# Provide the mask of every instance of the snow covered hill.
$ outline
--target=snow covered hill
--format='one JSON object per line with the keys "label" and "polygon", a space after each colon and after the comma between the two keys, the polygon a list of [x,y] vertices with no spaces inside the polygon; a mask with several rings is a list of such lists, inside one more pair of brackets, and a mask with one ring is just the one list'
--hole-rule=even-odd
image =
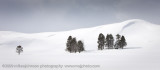
{"label": "snow covered hill", "polygon": [[[31,34],[22,33],[7,31],[0,31],[0,64],[94,64],[102,66],[99,68],[93,68],[96,70],[107,70],[105,69],[114,70],[128,70],[126,69],[135,70],[144,70],[142,69],[149,70],[153,69],[155,70],[159,70],[160,68],[160,54],[160,49],[159,45],[160,39],[160,25],[152,24],[143,20],[135,19],[131,19],[133,20],[128,20],[120,23],[108,24],[90,28],[85,28],[68,31],[56,32],[33,33]],[[100,51],[97,50],[97,41],[99,33],[103,33],[105,36],[110,33],[113,34],[114,38],[117,33],[118,33],[125,36],[128,44],[128,46],[123,49],[117,49],[119,50],[113,49],[109,50],[107,49]],[[85,51],[81,53],[69,53],[65,51],[66,46],[66,42],[69,35],[70,35],[77,38],[77,40],[81,40],[85,42],[84,43],[86,51]],[[23,49],[24,47],[24,52],[19,56],[15,51],[17,45],[22,45]],[[6,69],[7,68],[0,67],[0,70]],[[31,70],[36,70],[33,68],[28,68]],[[16,70],[20,68],[12,68]],[[80,69],[82,68],[78,68],[76,69]],[[70,70],[70,68],[67,69]]]}

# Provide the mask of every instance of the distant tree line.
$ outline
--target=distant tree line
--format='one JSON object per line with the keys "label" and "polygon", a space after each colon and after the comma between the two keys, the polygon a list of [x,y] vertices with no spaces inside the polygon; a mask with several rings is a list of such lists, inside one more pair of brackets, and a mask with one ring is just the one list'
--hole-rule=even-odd
{"label": "distant tree line", "polygon": [[69,51],[71,53],[76,52],[74,53],[79,52],[79,53],[85,50],[84,47],[84,45],[82,41],[80,39],[77,43],[77,41],[75,37],[73,39],[72,36],[69,36],[67,40],[66,47],[66,51]]}
{"label": "distant tree line", "polygon": [[98,42],[97,40],[98,46],[98,50],[103,50],[105,45],[108,49],[117,49],[122,48],[123,50],[123,46],[124,48],[127,44],[125,37],[122,35],[122,36],[118,34],[116,36],[116,41],[114,45],[114,38],[112,34],[107,34],[106,39],[105,37],[101,32],[98,37]]}

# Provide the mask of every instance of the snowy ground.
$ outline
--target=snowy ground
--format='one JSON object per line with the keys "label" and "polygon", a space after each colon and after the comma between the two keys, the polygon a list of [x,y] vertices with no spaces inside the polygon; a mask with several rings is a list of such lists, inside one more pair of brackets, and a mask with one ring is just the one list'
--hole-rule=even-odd
{"label": "snowy ground", "polygon": [[[50,32],[40,33],[28,34],[15,32],[7,31],[0,31],[0,70],[51,70],[56,69],[73,70],[77,69],[84,70],[116,70],[159,70],[160,68],[160,46],[159,48],[160,42],[160,31],[160,25],[151,24],[151,23],[142,20],[135,19],[131,20],[130,20],[119,23],[117,23],[106,25],[99,26],[91,28],[84,28],[75,30],[60,32]],[[106,35],[111,32],[114,36],[118,33],[125,36],[128,43],[128,46],[123,49],[117,49],[119,50],[113,49],[106,49],[101,51],[97,50],[97,40],[99,33],[104,33],[102,34]],[[86,51],[85,51],[81,53],[69,53],[65,51],[66,46],[66,42],[69,35],[73,35],[72,36],[77,38],[77,40],[83,40],[84,42]],[[8,65],[6,64],[15,65],[40,65],[38,66],[47,65],[63,65],[63,67],[61,68],[52,67],[47,67],[39,68],[41,67],[33,68],[27,68],[21,67],[23,68],[14,67],[16,68],[10,67],[4,67]],[[89,67],[91,68],[83,67],[84,68],[76,67],[70,67],[68,68],[64,66],[67,65],[98,65],[101,67]],[[17,54],[15,49],[17,45],[22,45],[23,49],[24,47],[24,52],[20,55]]]}

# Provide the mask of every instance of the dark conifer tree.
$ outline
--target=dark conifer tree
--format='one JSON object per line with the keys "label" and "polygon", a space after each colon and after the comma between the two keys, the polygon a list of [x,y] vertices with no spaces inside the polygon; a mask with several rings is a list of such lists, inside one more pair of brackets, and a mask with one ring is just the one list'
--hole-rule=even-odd
{"label": "dark conifer tree", "polygon": [[108,49],[109,45],[109,34],[107,34],[105,44],[106,42],[106,46]]}
{"label": "dark conifer tree", "polygon": [[113,34],[107,34],[106,39],[106,47],[109,49],[113,49],[114,43],[114,39],[112,35]]}
{"label": "dark conifer tree", "polygon": [[66,50],[70,52],[71,52],[71,46],[72,36],[69,36],[67,40],[66,47],[67,45]]}
{"label": "dark conifer tree", "polygon": [[78,42],[78,49],[79,53],[82,51],[84,51],[84,45],[82,41],[80,39]]}
{"label": "dark conifer tree", "polygon": [[127,45],[127,44],[126,40],[124,36],[122,36],[121,39],[121,46],[120,46],[123,50],[123,47]]}
{"label": "dark conifer tree", "polygon": [[19,45],[18,47],[17,45],[16,52],[20,55],[21,52],[23,52],[23,47]]}
{"label": "dark conifer tree", "polygon": [[98,39],[98,43],[97,41],[98,45],[98,50],[103,50],[104,48],[105,40],[105,36],[101,33],[100,32]]}
{"label": "dark conifer tree", "polygon": [[114,47],[116,49],[120,48],[121,44],[121,40],[120,42],[121,37],[118,33],[116,36],[116,41]]}
{"label": "dark conifer tree", "polygon": [[109,38],[110,36],[109,43],[109,48],[113,49],[114,43],[114,38],[112,34],[110,34]]}
{"label": "dark conifer tree", "polygon": [[71,52],[75,52],[75,54],[78,50],[77,42],[76,38],[73,38],[71,41]]}

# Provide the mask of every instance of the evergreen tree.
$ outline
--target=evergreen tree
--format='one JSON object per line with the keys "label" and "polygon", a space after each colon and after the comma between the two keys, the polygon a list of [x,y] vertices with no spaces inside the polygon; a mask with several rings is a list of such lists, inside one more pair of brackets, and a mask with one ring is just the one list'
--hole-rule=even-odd
{"label": "evergreen tree", "polygon": [[120,48],[121,44],[120,38],[122,37],[118,34],[116,36],[116,41],[114,47],[116,49]]}
{"label": "evergreen tree", "polygon": [[98,39],[98,43],[97,41],[98,45],[98,50],[103,50],[104,48],[105,40],[105,36],[101,33],[100,32]]}
{"label": "evergreen tree", "polygon": [[109,49],[113,49],[114,43],[114,39],[112,35],[113,34],[107,34],[106,39],[106,47]]}
{"label": "evergreen tree", "polygon": [[126,40],[124,36],[122,36],[121,39],[121,46],[120,46],[123,50],[123,47],[127,45],[127,44]]}
{"label": "evergreen tree", "polygon": [[108,49],[109,45],[109,34],[107,34],[105,44],[106,42],[106,46]]}
{"label": "evergreen tree", "polygon": [[18,47],[17,45],[16,52],[20,55],[21,52],[23,52],[23,47],[22,47],[19,45]]}
{"label": "evergreen tree", "polygon": [[75,52],[76,53],[77,52],[79,48],[78,47],[76,38],[73,38],[71,41],[71,52]]}
{"label": "evergreen tree", "polygon": [[79,53],[82,51],[84,51],[84,45],[82,41],[80,39],[78,42],[78,46],[79,50],[78,48]]}
{"label": "evergreen tree", "polygon": [[113,49],[114,43],[114,38],[112,34],[110,34],[109,38],[110,36],[109,43],[109,48]]}
{"label": "evergreen tree", "polygon": [[67,45],[66,50],[70,52],[71,52],[71,46],[72,36],[69,36],[67,40],[66,47]]}

